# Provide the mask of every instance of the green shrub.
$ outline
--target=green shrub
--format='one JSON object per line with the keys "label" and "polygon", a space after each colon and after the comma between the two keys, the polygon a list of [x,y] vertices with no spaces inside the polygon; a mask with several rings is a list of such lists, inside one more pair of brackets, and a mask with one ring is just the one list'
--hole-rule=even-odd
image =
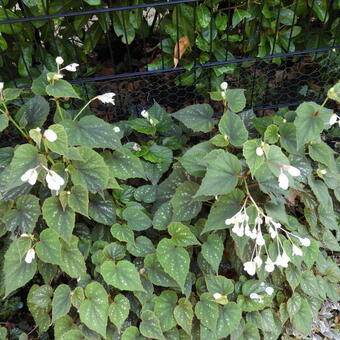
{"label": "green shrub", "polygon": [[[63,59],[57,57],[57,71],[40,77],[33,82],[32,92],[7,88],[0,90],[1,124],[2,135],[14,126],[19,130],[26,143],[0,149],[0,233],[3,279],[0,284],[0,295],[5,299],[27,295],[25,304],[34,320],[34,324],[16,327],[36,337],[35,331],[51,339],[230,339],[277,339],[284,333],[305,336],[311,334],[312,323],[325,300],[337,301],[338,268],[330,255],[332,251],[339,251],[338,239],[340,186],[339,175],[339,158],[323,140],[323,133],[339,123],[339,117],[325,105],[332,100],[339,101],[340,83],[330,89],[322,105],[310,102],[301,104],[296,110],[272,116],[256,117],[251,110],[245,111],[244,89],[228,89],[228,83],[221,83],[221,91],[211,93],[212,99],[221,101],[225,109],[220,118],[208,104],[190,105],[170,115],[156,103],[146,111],[111,125],[92,114],[89,108],[94,99],[113,106],[114,93],[99,94],[78,110],[66,109],[69,97],[80,103],[79,95],[61,75],[67,70],[74,71],[77,65],[63,67]],[[6,328],[0,328],[0,338],[6,338]],[[12,330],[9,337],[16,338]]]}

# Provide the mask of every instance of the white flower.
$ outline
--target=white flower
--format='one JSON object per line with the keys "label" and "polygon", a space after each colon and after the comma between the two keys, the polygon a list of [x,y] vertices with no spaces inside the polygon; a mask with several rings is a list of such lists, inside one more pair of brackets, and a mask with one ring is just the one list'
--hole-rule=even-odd
{"label": "white flower", "polygon": [[320,173],[323,175],[327,174],[327,170],[326,169],[322,169],[321,168]]}
{"label": "white flower", "polygon": [[268,257],[266,261],[265,267],[265,271],[268,272],[273,272],[275,268],[275,265],[273,261]]}
{"label": "white flower", "polygon": [[255,240],[257,237],[257,231],[255,227],[251,232],[250,236],[249,237],[253,240]]}
{"label": "white flower", "polygon": [[262,148],[261,147],[257,147],[256,150],[256,155],[260,157],[263,156],[264,152]]}
{"label": "white flower", "polygon": [[272,287],[267,287],[265,290],[266,293],[271,296],[273,294],[274,290]]}
{"label": "white flower", "polygon": [[114,132],[119,133],[120,132],[120,128],[117,126],[116,125],[113,129]]}
{"label": "white flower", "polygon": [[338,118],[337,114],[332,114],[329,120],[329,124],[332,126],[333,125],[337,122]]}
{"label": "white flower", "polygon": [[62,57],[58,56],[58,58],[57,56],[55,60],[58,65],[62,65],[64,63],[64,59]]}
{"label": "white flower", "polygon": [[285,168],[284,166],[285,170],[287,170],[290,175],[294,177],[300,176],[301,173],[299,169],[295,167],[291,166],[285,166]]}
{"label": "white flower", "polygon": [[21,181],[26,182],[27,182],[31,185],[34,185],[36,182],[38,177],[38,173],[35,168],[34,168],[27,170],[21,177]]}
{"label": "white flower", "polygon": [[79,64],[75,63],[72,63],[68,65],[63,69],[65,69],[70,72],[75,72],[77,71],[77,67],[79,67]]}
{"label": "white flower", "polygon": [[261,267],[261,266],[263,262],[260,256],[256,256],[253,260],[256,264],[256,265],[258,268]]}
{"label": "white flower", "polygon": [[19,236],[21,237],[28,237],[30,236],[26,233],[24,233]]}
{"label": "white flower", "polygon": [[222,82],[220,86],[223,91],[226,91],[228,87],[228,83],[226,82]]}
{"label": "white flower", "polygon": [[302,250],[294,244],[293,243],[292,250],[293,254],[298,256],[302,256],[303,254]]}
{"label": "white flower", "polygon": [[137,151],[141,151],[141,147],[136,143],[135,142],[132,148],[132,150]]}
{"label": "white flower", "polygon": [[2,93],[4,86],[4,82],[0,82],[0,95]]}
{"label": "white flower", "polygon": [[155,125],[155,123],[153,119],[151,118],[150,117],[149,121],[151,125]]}
{"label": "white flower", "polygon": [[221,94],[222,98],[225,99],[226,97],[226,92],[222,91]]}
{"label": "white flower", "polygon": [[279,254],[277,257],[277,258],[275,262],[276,265],[286,268],[288,267],[288,262],[289,264],[290,259],[287,254],[283,251],[282,255]]}
{"label": "white flower", "polygon": [[35,257],[35,252],[33,248],[31,248],[27,251],[24,261],[25,259],[25,262],[30,264],[33,260]]}
{"label": "white flower", "polygon": [[109,92],[110,93],[106,93],[98,96],[95,98],[99,100],[103,103],[105,104],[107,103],[111,103],[109,104],[115,105],[115,102],[113,98],[115,95],[115,93]]}
{"label": "white flower", "polygon": [[299,240],[303,246],[308,247],[309,247],[311,242],[310,241],[308,238],[300,238]]}
{"label": "white flower", "polygon": [[279,181],[279,187],[283,189],[283,190],[287,190],[289,186],[289,180],[286,174],[284,174],[281,170],[281,172],[278,179]]}
{"label": "white flower", "polygon": [[244,229],[243,225],[240,226],[239,224],[235,224],[233,228],[232,229],[232,230],[237,236],[242,237],[244,236]]}
{"label": "white flower", "polygon": [[243,266],[244,266],[244,270],[250,275],[252,276],[255,275],[256,269],[256,263],[252,261],[247,261],[249,262],[245,262]]}
{"label": "white flower", "polygon": [[49,142],[55,142],[57,139],[58,138],[56,133],[52,130],[51,129],[47,129],[47,131],[46,129],[43,135]]}
{"label": "white flower", "polygon": [[144,110],[141,112],[141,116],[147,119],[149,119],[149,115],[148,111]]}
{"label": "white flower", "polygon": [[265,241],[263,237],[261,232],[260,231],[257,235],[256,240],[256,244],[260,246],[263,246],[265,243]]}
{"label": "white flower", "polygon": [[215,300],[216,298],[216,300],[221,298],[223,296],[219,293],[214,293],[213,296]]}
{"label": "white flower", "polygon": [[256,300],[261,299],[261,296],[256,293],[251,293],[249,296],[250,299]]}
{"label": "white flower", "polygon": [[156,9],[153,7],[149,8],[145,9],[147,10],[143,10],[143,16],[147,22],[148,26],[152,26],[156,13]]}
{"label": "white flower", "polygon": [[276,232],[278,231],[270,226],[269,228],[269,232],[271,236],[272,239],[276,238],[278,233]]}
{"label": "white flower", "polygon": [[46,176],[46,182],[47,180],[48,187],[50,190],[54,190],[59,191],[61,186],[64,185],[65,182],[63,178],[55,172],[50,170],[49,170]]}
{"label": "white flower", "polygon": [[41,132],[41,128],[38,127],[35,129],[37,132]]}
{"label": "white flower", "polygon": [[58,80],[63,78],[64,76],[62,74],[56,73],[48,73],[47,76],[47,80],[49,81],[54,80]]}

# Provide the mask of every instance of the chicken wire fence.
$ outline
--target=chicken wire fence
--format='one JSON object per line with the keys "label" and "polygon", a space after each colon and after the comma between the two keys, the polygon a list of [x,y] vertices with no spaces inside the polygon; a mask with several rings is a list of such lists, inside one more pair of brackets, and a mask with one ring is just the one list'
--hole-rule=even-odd
{"label": "chicken wire fence", "polygon": [[[221,81],[228,81],[230,88],[245,88],[248,108],[262,110],[286,106],[295,106],[306,100],[322,100],[326,90],[337,80],[339,72],[340,31],[339,12],[333,10],[335,0],[327,0],[323,12],[314,11],[322,0],[294,0],[290,5],[291,10],[287,11],[286,0],[273,0],[273,11],[263,15],[264,8],[250,26],[246,19],[248,7],[259,2],[252,1],[184,0],[142,3],[142,1],[108,1],[100,6],[88,6],[91,1],[75,0],[22,0],[16,1],[0,0],[0,46],[2,50],[0,57],[0,80],[18,87],[28,87],[44,68],[53,70],[55,56],[60,55],[68,62],[76,62],[80,64],[78,73],[66,75],[89,99],[97,93],[116,92],[116,107],[95,104],[92,109],[110,121],[126,119],[128,113],[139,112],[157,102],[171,112],[190,104],[208,102],[208,92],[217,89]],[[267,14],[272,12],[271,27],[272,36],[268,37],[266,49],[260,35],[269,30],[264,23]],[[207,8],[212,16],[209,22],[202,28],[202,7]],[[307,4],[304,20],[309,26],[300,22],[295,10]],[[195,43],[181,51],[181,39],[188,37]],[[225,21],[225,28],[220,32],[216,29],[221,23],[221,15]],[[302,40],[295,39],[298,30],[304,31]],[[312,47],[299,50],[299,46]],[[330,25],[330,17],[336,18]],[[176,58],[178,65],[173,65]],[[215,102],[216,110],[220,109]]]}

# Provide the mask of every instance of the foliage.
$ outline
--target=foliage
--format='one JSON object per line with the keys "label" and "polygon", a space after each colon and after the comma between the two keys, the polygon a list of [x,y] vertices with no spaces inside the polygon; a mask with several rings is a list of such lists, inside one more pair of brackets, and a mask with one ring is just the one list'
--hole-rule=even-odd
{"label": "foliage", "polygon": [[[307,336],[324,300],[337,301],[337,285],[340,274],[329,253],[339,250],[338,238],[340,189],[339,158],[323,140],[322,134],[338,124],[339,117],[324,105],[333,99],[338,100],[339,84],[333,87],[323,104],[305,103],[284,115],[256,118],[253,112],[244,113],[244,91],[231,89],[223,82],[222,90],[211,93],[212,98],[223,101],[225,111],[219,118],[207,104],[190,106],[170,115],[156,103],[137,117],[111,124],[93,115],[89,107],[95,99],[114,106],[114,93],[97,95],[77,111],[67,109],[69,96],[80,104],[79,95],[69,83],[59,86],[63,60],[57,59],[57,71],[38,79],[31,91],[1,90],[0,105],[4,133],[9,125],[19,130],[26,142],[0,149],[0,204],[1,260],[4,279],[0,283],[0,296],[7,300],[21,294],[39,332],[49,339],[197,339],[254,338],[277,339],[285,332]],[[21,325],[21,332],[35,334],[32,325]],[[53,94],[58,89],[58,97],[40,95],[45,86]],[[6,338],[7,329],[0,328],[1,338]],[[24,102],[20,107],[16,99],[21,95]]]}
{"label": "foliage", "polygon": [[[268,55],[325,46],[339,45],[339,29],[340,21],[336,11],[340,9],[339,0],[330,3],[326,0],[310,1],[289,0],[282,3],[277,0],[253,1],[247,2],[229,1],[227,6],[223,0],[207,0],[194,3],[152,7],[155,1],[132,0],[111,0],[108,7],[121,7],[148,3],[150,7],[108,13],[88,14],[0,25],[0,60],[1,76],[3,81],[13,80],[13,64],[19,77],[15,84],[30,87],[30,78],[39,76],[42,66],[49,70],[53,69],[55,55],[63,55],[68,63],[75,59],[83,65],[80,71],[83,78],[95,73],[102,67],[99,60],[91,58],[97,51],[101,55],[109,55],[108,50],[114,46],[113,52],[117,69],[122,72],[127,72],[126,65],[135,64],[135,60],[142,59],[137,51],[141,51],[146,41],[151,41],[153,51],[157,43],[159,54],[146,66],[151,70],[174,66],[174,58],[189,71],[177,80],[181,85],[196,84],[198,88],[206,88],[208,77],[214,89],[218,88],[222,75],[237,72],[235,64],[229,64],[213,68],[212,74],[208,75],[200,69],[192,70],[194,65],[210,62],[230,60],[241,55],[262,57]],[[55,0],[50,3],[40,0],[31,0],[15,1],[3,0],[3,7],[0,11],[0,20],[4,20],[31,17],[100,9],[105,6],[105,1],[101,0]],[[128,54],[121,57],[115,53],[119,44],[132,45],[133,49],[132,62]],[[274,58],[274,62],[280,64],[281,58]],[[143,59],[148,51],[143,50]],[[181,42],[185,42],[181,48]]]}

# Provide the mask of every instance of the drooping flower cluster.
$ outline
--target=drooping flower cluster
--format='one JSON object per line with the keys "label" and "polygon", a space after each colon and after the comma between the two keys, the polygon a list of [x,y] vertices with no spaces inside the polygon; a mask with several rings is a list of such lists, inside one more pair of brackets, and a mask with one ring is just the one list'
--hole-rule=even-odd
{"label": "drooping flower cluster", "polygon": [[33,186],[36,182],[38,177],[38,173],[37,169],[40,167],[46,170],[47,172],[46,178],[45,178],[49,189],[52,190],[59,191],[60,189],[65,183],[64,179],[54,171],[50,170],[45,166],[41,164],[39,164],[39,165],[26,171],[21,177],[21,181],[23,182],[27,182],[31,185]]}
{"label": "drooping flower cluster", "polygon": [[[264,262],[264,269],[268,272],[273,272],[276,266],[287,268],[288,264],[291,260],[283,248],[282,242],[279,236],[280,231],[291,242],[293,255],[302,256],[303,252],[297,244],[307,247],[311,244],[309,238],[303,238],[284,229],[280,223],[274,221],[271,217],[264,214],[250,195],[249,196],[257,212],[253,229],[249,225],[249,217],[246,210],[246,204],[248,201],[248,196],[246,199],[239,212],[236,213],[233,217],[226,219],[225,224],[228,225],[233,225],[232,230],[238,237],[248,237],[253,240],[255,243],[252,253],[251,259],[243,264],[244,270],[250,275],[255,275],[257,269],[261,267]],[[277,250],[277,256],[275,260],[270,258],[265,239],[263,235],[263,228],[265,228],[271,239],[276,242]],[[262,256],[264,252],[266,256],[265,262]]]}

